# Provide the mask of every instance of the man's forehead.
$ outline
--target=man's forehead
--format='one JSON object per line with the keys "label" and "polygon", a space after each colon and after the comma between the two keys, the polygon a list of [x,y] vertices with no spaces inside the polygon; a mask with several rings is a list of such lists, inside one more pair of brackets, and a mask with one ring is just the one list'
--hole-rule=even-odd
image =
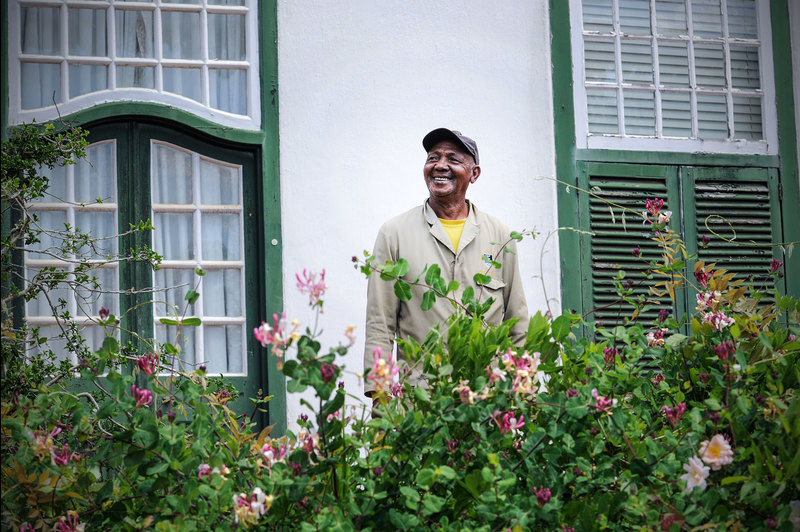
{"label": "man's forehead", "polygon": [[440,152],[441,153],[456,153],[465,156],[471,156],[471,154],[460,145],[457,143],[448,140],[444,140],[439,142],[432,147],[428,153]]}

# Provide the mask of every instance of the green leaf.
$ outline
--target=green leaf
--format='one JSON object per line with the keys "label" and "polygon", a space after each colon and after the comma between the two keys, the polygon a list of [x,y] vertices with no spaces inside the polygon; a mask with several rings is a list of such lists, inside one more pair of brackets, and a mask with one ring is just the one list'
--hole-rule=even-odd
{"label": "green leaf", "polygon": [[176,326],[180,323],[176,320],[168,318],[160,318],[159,322],[165,325],[169,325]]}
{"label": "green leaf", "polygon": [[422,505],[424,514],[429,515],[440,512],[444,504],[445,500],[444,498],[434,495],[430,493],[426,493],[423,498]]}
{"label": "green leaf", "polygon": [[189,302],[189,304],[193,304],[196,302],[200,295],[197,291],[193,290],[189,290],[185,296],[185,300]]}
{"label": "green leaf", "polygon": [[571,326],[572,321],[570,317],[566,315],[561,315],[554,320],[551,326],[553,337],[556,342],[558,342],[562,340],[568,336]]}
{"label": "green leaf", "polygon": [[119,352],[119,343],[114,337],[110,336],[106,336],[103,341],[103,345],[102,347],[104,351],[111,353],[115,353]]}
{"label": "green leaf", "polygon": [[468,304],[473,300],[474,296],[474,291],[473,287],[469,286],[463,291],[462,295],[462,299],[461,297],[462,304],[466,305]]}
{"label": "green leaf", "polygon": [[409,264],[406,259],[400,258],[396,263],[394,268],[394,272],[397,277],[403,277],[408,273],[409,269]]}
{"label": "green leaf", "polygon": [[441,270],[438,264],[432,264],[428,269],[426,273],[425,279],[425,283],[430,286],[433,286],[436,278],[440,277]]}
{"label": "green leaf", "polygon": [[161,461],[147,468],[146,473],[148,475],[156,475],[166,470],[169,465],[167,461]]}
{"label": "green leaf", "polygon": [[184,326],[200,326],[202,323],[201,319],[196,317],[191,317],[193,318],[186,318],[182,320],[181,320],[180,324]]}
{"label": "green leaf", "polygon": [[682,334],[673,334],[665,339],[665,344],[672,348],[676,348],[688,337]]}
{"label": "green leaf", "polygon": [[419,487],[424,489],[428,489],[434,484],[436,480],[436,476],[433,470],[429,468],[425,468],[417,472],[415,480]]}
{"label": "green leaf", "polygon": [[203,276],[207,273],[202,268],[198,267],[196,267],[194,271],[198,276]]}
{"label": "green leaf", "polygon": [[436,293],[432,290],[427,290],[423,295],[423,300],[420,308],[424,311],[430,310],[434,305],[436,301]]}
{"label": "green leaf", "polygon": [[485,285],[491,282],[491,277],[487,275],[479,273],[476,273],[473,277],[473,279],[476,285]]}
{"label": "green leaf", "polygon": [[523,235],[521,233],[514,231],[512,231],[510,235],[511,238],[517,241],[521,241],[523,239]]}
{"label": "green leaf", "polygon": [[584,405],[567,405],[565,410],[568,415],[576,419],[581,419],[587,415],[588,411],[588,407]]}
{"label": "green leaf", "polygon": [[452,292],[458,289],[459,285],[460,284],[456,281],[452,279],[447,286],[447,293]]}
{"label": "green leaf", "polygon": [[722,409],[722,407],[718,400],[717,400],[713,398],[707,398],[704,402],[709,408],[710,409],[714,411],[717,411]]}
{"label": "green leaf", "polygon": [[398,278],[394,285],[394,291],[397,297],[402,301],[410,301],[412,298],[412,293],[411,286],[406,282]]}
{"label": "green leaf", "polygon": [[726,485],[734,483],[741,482],[748,480],[751,477],[745,476],[732,476],[728,477],[722,478],[721,485]]}

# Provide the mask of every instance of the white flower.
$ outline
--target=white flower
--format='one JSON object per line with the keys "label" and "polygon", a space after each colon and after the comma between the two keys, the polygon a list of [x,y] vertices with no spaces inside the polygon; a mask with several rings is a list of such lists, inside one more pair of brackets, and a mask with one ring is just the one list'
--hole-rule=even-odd
{"label": "white flower", "polygon": [[697,456],[692,456],[689,460],[688,464],[684,464],[683,469],[687,472],[679,478],[687,482],[686,491],[691,492],[694,487],[699,487],[701,491],[705,490],[707,486],[706,479],[709,474],[709,467],[704,465]]}
{"label": "white flower", "polygon": [[731,447],[722,434],[717,434],[709,441],[704,441],[700,444],[699,451],[700,456],[704,462],[710,465],[713,470],[719,470],[722,465],[730,464],[733,460],[733,452]]}

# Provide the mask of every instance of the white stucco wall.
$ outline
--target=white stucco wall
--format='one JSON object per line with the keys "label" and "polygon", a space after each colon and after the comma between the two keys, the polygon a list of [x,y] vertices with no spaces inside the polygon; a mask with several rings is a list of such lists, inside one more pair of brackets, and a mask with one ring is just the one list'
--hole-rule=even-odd
{"label": "white stucco wall", "polygon": [[[556,190],[552,179],[555,173],[547,0],[466,1],[462,0],[339,0],[332,2],[293,0],[278,3],[281,189],[285,312],[307,324],[314,319],[306,300],[295,288],[295,271],[326,269],[328,287],[322,321],[324,347],[341,340],[346,325],[357,324],[358,341],[344,363],[350,372],[344,380],[348,391],[361,400],[362,388],[353,373],[362,371],[366,278],[352,267],[351,257],[371,249],[379,226],[387,219],[421,203],[428,196],[421,173],[425,154],[420,141],[429,130],[442,126],[460,130],[478,141],[483,173],[467,196],[484,210],[502,219],[513,229],[536,229],[542,233],[536,240],[526,239],[518,248],[529,306],[533,311],[547,308],[539,275],[543,275],[554,314],[560,313],[557,237],[551,238],[543,250],[544,237],[557,226]],[[289,395],[287,412],[290,428],[301,412],[300,397]]]}

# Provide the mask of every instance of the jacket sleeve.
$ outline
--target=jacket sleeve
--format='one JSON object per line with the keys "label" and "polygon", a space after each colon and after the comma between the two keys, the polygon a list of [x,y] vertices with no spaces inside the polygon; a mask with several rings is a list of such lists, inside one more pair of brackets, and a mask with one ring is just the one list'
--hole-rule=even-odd
{"label": "jacket sleeve", "polygon": [[[391,362],[396,331],[399,307],[400,302],[394,293],[393,283],[381,279],[378,273],[372,272],[368,279],[365,337],[364,366],[364,374],[373,367],[374,361],[373,350],[380,348],[382,358]],[[373,265],[377,266],[389,261],[397,261],[398,246],[397,235],[388,230],[385,224],[379,231],[373,250]],[[364,387],[366,396],[372,393],[375,387],[369,380],[365,379]]]}
{"label": "jacket sleeve", "polygon": [[525,294],[519,269],[516,241],[512,240],[508,246],[509,252],[504,253],[502,270],[505,282],[504,297],[505,303],[504,320],[515,319],[520,319],[511,329],[510,336],[513,343],[520,348],[524,344],[529,323],[529,317]]}

